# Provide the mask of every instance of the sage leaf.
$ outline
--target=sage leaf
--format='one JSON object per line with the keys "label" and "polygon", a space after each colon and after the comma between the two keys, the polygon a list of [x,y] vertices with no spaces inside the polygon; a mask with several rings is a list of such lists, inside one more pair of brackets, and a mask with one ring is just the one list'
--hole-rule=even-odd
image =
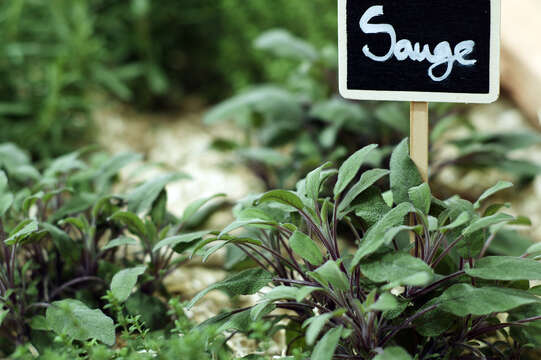
{"label": "sage leaf", "polygon": [[133,213],[140,214],[150,209],[153,203],[158,197],[167,184],[182,179],[186,179],[190,176],[180,173],[173,174],[168,174],[146,182],[136,188],[130,193],[125,198],[128,204],[128,210]]}
{"label": "sage leaf", "polygon": [[142,221],[135,213],[127,211],[119,211],[110,216],[109,220],[117,221],[127,226],[128,230],[133,233],[141,237],[145,237],[147,234],[147,229]]}
{"label": "sage leaf", "polygon": [[403,223],[406,215],[415,210],[411,204],[407,203],[401,203],[387,213],[374,225],[370,228],[364,237],[359,248],[355,254],[350,266],[352,270],[359,262],[363,258],[377,251],[389,238],[384,237],[388,231],[394,227]]}
{"label": "sage leaf", "polygon": [[311,360],[332,360],[339,341],[342,334],[343,327],[342,326],[334,328],[329,331],[325,335],[317,344],[314,349],[312,353]]}
{"label": "sage leaf", "polygon": [[289,239],[289,244],[294,252],[302,258],[309,262],[310,264],[318,266],[323,262],[323,256],[321,251],[315,243],[310,237],[299,231],[295,231]]}
{"label": "sage leaf", "polygon": [[407,351],[400,347],[388,347],[381,353],[377,355],[372,359],[374,360],[412,360],[412,358]]}
{"label": "sage leaf", "polygon": [[194,297],[186,307],[189,310],[204,296],[211,291],[216,290],[221,290],[225,292],[230,296],[243,295],[253,295],[272,281],[272,275],[268,272],[262,269],[249,269],[234,275],[222,281],[216,283],[210,286],[196,295]]}
{"label": "sage leaf", "polygon": [[390,183],[393,196],[393,200],[395,204],[398,204],[409,201],[409,197],[408,190],[423,183],[422,179],[416,166],[409,156],[409,152],[408,139],[404,139],[395,149],[392,154],[390,162]]}
{"label": "sage leaf", "polygon": [[332,313],[326,313],[321,315],[315,316],[308,319],[303,323],[303,327],[309,326],[307,327],[305,338],[308,345],[312,346],[323,329],[324,325],[335,315]]}
{"label": "sage leaf", "polygon": [[355,199],[362,193],[369,188],[380,179],[389,174],[389,170],[379,169],[374,169],[366,171],[362,174],[360,179],[346,194],[343,199],[340,203],[338,207],[338,211],[342,217],[348,213],[348,208]]}
{"label": "sage leaf", "polygon": [[118,301],[123,302],[128,299],[131,293],[137,282],[138,277],[146,271],[146,266],[137,266],[139,267],[130,268],[122,270],[116,273],[113,277],[111,284],[111,290],[114,296]]}
{"label": "sage leaf", "polygon": [[190,244],[197,240],[198,240],[209,234],[211,231],[206,230],[202,231],[174,236],[166,238],[160,241],[153,247],[152,251],[155,252],[166,246],[173,248],[182,243],[185,244]]}
{"label": "sage leaf", "polygon": [[113,320],[104,314],[101,310],[97,309],[92,310],[83,303],[77,300],[69,299],[54,302],[47,308],[46,315],[46,320],[49,328],[58,334],[64,334],[73,339],[83,341],[94,339],[111,346],[115,343],[115,326]]}
{"label": "sage leaf", "polygon": [[426,285],[432,281],[434,275],[432,268],[423,261],[408,254],[403,252],[393,252],[375,260],[362,264],[360,268],[362,272],[366,277],[375,282],[388,282],[390,288],[403,285],[416,286],[421,286]]}
{"label": "sage leaf", "polygon": [[516,218],[510,215],[502,213],[497,213],[497,214],[481,218],[474,221],[467,227],[463,230],[462,235],[468,235],[480,230],[490,227],[490,226],[502,223],[507,223],[512,221]]}
{"label": "sage leaf", "polygon": [[189,221],[198,210],[210,201],[216,198],[221,197],[225,197],[225,194],[217,194],[204,198],[196,200],[188,205],[184,211],[180,221],[183,223]]}
{"label": "sage leaf", "polygon": [[511,310],[520,306],[540,302],[539,298],[524,291],[514,289],[506,288],[488,287],[476,288],[468,284],[457,284],[452,286],[448,289],[438,298],[441,309],[457,316],[463,317],[471,314],[479,316],[500,312],[505,312]]}
{"label": "sage leaf", "polygon": [[360,169],[368,154],[378,146],[373,144],[367,146],[350,156],[342,165],[339,170],[337,183],[335,184],[334,191],[334,195],[336,199],[345,189],[349,184],[355,177]]}
{"label": "sage leaf", "polygon": [[493,256],[489,257],[485,257],[477,261],[474,268],[466,268],[465,270],[468,275],[479,278],[489,280],[501,280],[505,281],[526,280],[541,280],[541,263],[532,259],[525,259],[516,257],[504,256]]}
{"label": "sage leaf", "polygon": [[349,284],[348,280],[346,276],[341,270],[336,262],[332,260],[329,260],[323,265],[318,268],[313,272],[308,273],[313,277],[319,282],[322,282],[322,285],[328,286],[329,284],[333,286],[336,290],[340,290],[344,291],[349,289]]}
{"label": "sage leaf", "polygon": [[125,245],[135,245],[137,244],[137,240],[133,238],[126,236],[121,236],[110,241],[104,246],[103,246],[101,250],[104,251],[117,247]]}
{"label": "sage leaf", "polygon": [[273,190],[264,194],[259,198],[258,203],[271,202],[277,202],[286,205],[290,206],[299,210],[301,210],[305,207],[302,201],[297,195],[292,192],[284,190]]}
{"label": "sage leaf", "polygon": [[503,181],[499,181],[496,185],[490,188],[484,192],[474,204],[474,208],[477,209],[480,207],[482,201],[483,201],[496,193],[509,188],[513,187],[513,184],[509,182]]}
{"label": "sage leaf", "polygon": [[409,198],[414,206],[418,209],[424,213],[422,214],[428,215],[430,211],[431,201],[432,196],[431,193],[430,188],[426,182],[420,185],[412,188],[408,190]]}

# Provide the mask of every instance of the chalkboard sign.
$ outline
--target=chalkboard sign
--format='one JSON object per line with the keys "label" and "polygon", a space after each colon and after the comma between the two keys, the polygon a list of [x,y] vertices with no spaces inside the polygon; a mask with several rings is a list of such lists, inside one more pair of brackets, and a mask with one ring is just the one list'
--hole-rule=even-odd
{"label": "chalkboard sign", "polygon": [[351,99],[439,102],[490,103],[499,97],[500,23],[500,0],[339,0],[339,74],[340,92],[343,97]]}

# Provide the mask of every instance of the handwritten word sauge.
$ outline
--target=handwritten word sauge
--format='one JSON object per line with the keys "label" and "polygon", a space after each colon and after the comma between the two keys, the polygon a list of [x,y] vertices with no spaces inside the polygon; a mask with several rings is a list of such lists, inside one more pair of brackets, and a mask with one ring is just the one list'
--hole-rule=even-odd
{"label": "handwritten word sauge", "polygon": [[[446,79],[451,75],[453,68],[455,62],[465,66],[472,66],[477,63],[477,60],[471,59],[465,59],[465,57],[473,52],[475,46],[475,42],[471,40],[463,41],[456,45],[453,52],[448,41],[442,41],[435,47],[432,53],[428,44],[426,44],[421,48],[420,42],[413,45],[411,41],[407,39],[397,40],[396,32],[393,26],[389,24],[374,24],[368,23],[374,18],[384,14],[383,5],[376,5],[369,8],[360,19],[360,27],[363,32],[367,34],[378,34],[385,33],[389,35],[391,42],[389,50],[385,55],[379,56],[372,53],[366,44],[362,50],[365,56],[377,62],[386,62],[394,55],[398,61],[403,61],[409,58],[413,61],[423,62],[425,60],[433,64],[428,68],[428,74],[431,79],[436,82],[440,82]],[[442,65],[447,65],[446,70],[441,76],[434,75],[436,70]]]}

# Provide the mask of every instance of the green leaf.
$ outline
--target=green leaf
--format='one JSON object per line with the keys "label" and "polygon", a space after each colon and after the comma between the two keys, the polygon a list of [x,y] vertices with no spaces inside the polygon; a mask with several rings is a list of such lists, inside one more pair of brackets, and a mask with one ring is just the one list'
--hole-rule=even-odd
{"label": "green leaf", "polygon": [[427,183],[422,183],[424,184],[419,185],[408,190],[409,198],[414,206],[418,209],[424,213],[422,214],[428,215],[430,211],[431,201],[432,196],[430,188]]}
{"label": "green leaf", "polygon": [[306,343],[310,346],[312,346],[323,329],[323,328],[328,321],[334,317],[334,313],[330,312],[332,313],[327,313],[309,318],[303,324],[303,328],[308,326],[305,337],[306,339]]}
{"label": "green leaf", "polygon": [[259,198],[258,202],[259,204],[267,202],[275,202],[294,207],[295,209],[301,210],[305,207],[301,199],[297,195],[292,192],[284,190],[273,190],[264,194]]}
{"label": "green leaf", "polygon": [[210,201],[216,198],[221,197],[225,197],[225,194],[216,194],[209,197],[201,199],[199,199],[189,204],[184,211],[181,220],[182,223],[185,223],[191,219],[194,214],[206,204]]}
{"label": "green leaf", "polygon": [[523,305],[540,302],[539,298],[524,291],[514,289],[490,287],[476,288],[468,284],[456,284],[449,288],[438,298],[441,309],[457,316],[463,317],[471,314],[479,316],[486,315],[493,313],[505,312]]}
{"label": "green leaf", "polygon": [[341,325],[340,327],[331,329],[330,331],[326,333],[324,337],[318,342],[314,349],[312,353],[311,360],[332,360],[342,334],[343,327]]}
{"label": "green leaf", "polygon": [[12,194],[8,192],[8,180],[6,175],[4,171],[0,170],[0,217],[4,215],[6,212],[11,206],[13,202],[13,196]]}
{"label": "green leaf", "polygon": [[330,166],[329,161],[327,163],[312,171],[306,176],[306,195],[314,201],[318,201],[320,189],[322,183],[321,174],[322,170]]}
{"label": "green leaf", "polygon": [[120,271],[114,275],[111,284],[111,290],[114,296],[118,301],[123,302],[129,297],[131,293],[137,282],[138,277],[146,271],[146,266],[139,266],[133,268],[125,269]]}
{"label": "green leaf", "polygon": [[216,283],[210,286],[196,295],[194,297],[186,307],[187,309],[191,309],[201,298],[211,291],[216,290],[221,290],[226,292],[229,296],[244,295],[251,295],[257,292],[272,281],[272,275],[263,269],[249,269],[234,275],[222,281]]}
{"label": "green leaf", "polygon": [[474,268],[466,268],[465,270],[467,274],[471,276],[488,280],[502,280],[506,281],[525,280],[541,280],[541,263],[531,259],[524,259],[516,257],[506,256],[492,256],[483,258],[477,261]]}
{"label": "green leaf", "polygon": [[408,191],[413,187],[420,185],[423,181],[416,166],[409,156],[409,152],[408,139],[404,139],[395,149],[392,154],[390,162],[390,181],[393,198],[395,204],[398,204],[409,201]]}
{"label": "green leaf", "polygon": [[443,234],[449,230],[453,230],[465,224],[469,221],[471,216],[468,212],[462,212],[456,219],[449,224],[440,228],[440,230]]}
{"label": "green leaf", "polygon": [[340,269],[337,263],[332,260],[328,260],[327,262],[318,268],[313,272],[308,273],[323,285],[327,286],[328,284],[332,285],[334,289],[339,290],[345,291],[349,289],[349,284],[348,280],[346,276]]}
{"label": "green leaf", "polygon": [[407,351],[400,347],[388,347],[381,353],[377,355],[372,359],[374,360],[412,360],[412,358]]}
{"label": "green leaf", "polygon": [[299,288],[296,287],[280,285],[280,286],[275,287],[268,292],[264,295],[264,299],[270,301],[283,300],[287,299],[292,300],[296,299],[299,291]]}
{"label": "green leaf", "polygon": [[258,304],[253,307],[250,311],[250,317],[252,321],[258,321],[260,320],[271,312],[276,308],[276,304],[266,301]]}
{"label": "green leaf", "polygon": [[468,235],[480,230],[485,229],[493,225],[503,223],[508,223],[514,220],[515,218],[507,214],[501,213],[497,213],[497,214],[481,218],[472,222],[469,226],[465,228],[462,232],[463,235]]}
{"label": "green leaf", "polygon": [[496,193],[509,188],[513,187],[513,184],[509,182],[503,181],[499,181],[496,185],[490,188],[483,193],[475,203],[474,206],[477,210],[480,206],[482,201],[483,201]]}
{"label": "green leaf", "polygon": [[526,250],[527,255],[528,254],[536,254],[541,252],[541,243],[536,243],[532,245]]}
{"label": "green leaf", "polygon": [[116,155],[109,159],[104,163],[100,167],[96,172],[94,177],[96,182],[97,189],[103,190],[113,177],[118,174],[119,171],[127,165],[133,162],[140,161],[143,155],[129,152],[125,152]]}
{"label": "green leaf", "polygon": [[389,293],[386,292],[381,294],[376,302],[368,307],[369,312],[370,311],[391,311],[396,310],[399,306],[399,304],[395,296],[394,296]]}
{"label": "green leaf", "polygon": [[351,264],[351,270],[359,263],[359,261],[363,258],[375,252],[387,241],[389,241],[389,237],[385,237],[386,233],[391,229],[399,225],[403,224],[405,216],[409,213],[415,211],[411,204],[407,203],[401,203],[383,216],[383,218],[370,228],[364,237],[359,248],[355,254]]}
{"label": "green leaf", "polygon": [[361,194],[358,199],[359,204],[354,207],[355,215],[362,219],[370,227],[376,223],[383,218],[383,216],[391,210],[391,207],[385,202],[379,189],[373,186],[368,189]]}
{"label": "green leaf", "polygon": [[38,231],[38,222],[34,220],[27,219],[17,225],[19,226],[12,230],[5,242],[8,245],[14,245],[20,242],[25,239],[30,235]]}
{"label": "green leaf", "polygon": [[128,211],[138,214],[145,212],[150,209],[153,203],[167,184],[182,179],[190,178],[187,175],[179,173],[174,174],[169,174],[146,182],[139,186],[130,193],[125,198],[128,203]]}
{"label": "green leaf", "polygon": [[92,310],[83,303],[77,300],[69,299],[54,302],[47,308],[46,315],[47,324],[51,330],[58,334],[65,334],[73,339],[83,341],[95,339],[111,346],[115,343],[115,326],[113,320],[107,316],[99,309]]}
{"label": "green leaf", "polygon": [[295,231],[289,239],[289,244],[294,252],[302,258],[312,264],[316,266],[320,265],[323,261],[323,256],[321,251],[315,243],[310,237],[299,231]]}
{"label": "green leaf", "polygon": [[400,252],[394,252],[361,265],[361,270],[364,275],[371,280],[378,283],[385,282],[389,283],[387,286],[391,288],[403,285],[416,286],[421,286],[426,285],[432,281],[434,275],[432,268],[423,261],[406,253]]}
{"label": "green leaf", "polygon": [[338,207],[338,211],[342,217],[348,213],[348,208],[353,201],[362,193],[369,188],[380,179],[389,174],[389,170],[379,169],[374,169],[366,171],[362,174],[360,179],[346,194],[343,199],[340,203]]}
{"label": "green leaf", "polygon": [[373,145],[369,145],[358,151],[349,157],[342,165],[339,170],[338,179],[335,185],[334,190],[334,195],[336,199],[345,189],[349,184],[355,177],[369,153],[377,147],[374,143]]}
{"label": "green leaf", "polygon": [[110,241],[104,246],[103,246],[101,250],[104,251],[117,247],[125,245],[135,245],[137,244],[137,240],[133,238],[126,236],[121,236]]}
{"label": "green leaf", "polygon": [[127,211],[118,211],[109,218],[110,220],[117,221],[127,226],[130,232],[136,234],[141,237],[145,237],[147,233],[145,225],[137,215],[131,212]]}
{"label": "green leaf", "polygon": [[316,61],[319,57],[318,53],[312,45],[305,41],[292,35],[290,32],[282,29],[272,29],[274,30],[269,30],[260,35],[254,42],[254,47],[257,49],[268,51],[274,55],[281,58],[288,58],[296,60]]}
{"label": "green leaf", "polygon": [[202,238],[207,235],[212,231],[204,230],[206,231],[202,231],[186,234],[178,235],[166,238],[157,243],[152,250],[153,252],[157,251],[166,246],[172,247],[173,248],[182,243],[186,244],[191,243]]}
{"label": "green leaf", "polygon": [[0,309],[0,326],[1,326],[4,320],[7,316],[9,314],[9,310],[2,307]]}

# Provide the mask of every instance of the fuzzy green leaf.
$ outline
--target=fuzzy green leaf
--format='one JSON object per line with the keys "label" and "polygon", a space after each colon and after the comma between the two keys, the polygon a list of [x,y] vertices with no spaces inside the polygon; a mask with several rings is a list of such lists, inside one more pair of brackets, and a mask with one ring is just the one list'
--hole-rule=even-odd
{"label": "fuzzy green leaf", "polygon": [[391,229],[403,223],[405,216],[409,213],[415,211],[411,204],[407,203],[401,203],[387,213],[374,225],[369,229],[364,238],[351,263],[351,268],[354,268],[359,262],[363,258],[377,251],[384,243],[390,239],[385,237],[386,233]]}
{"label": "fuzzy green leaf", "polygon": [[412,360],[412,358],[407,351],[400,347],[388,347],[381,353],[377,355],[372,359],[374,360]]}
{"label": "fuzzy green leaf", "polygon": [[133,233],[138,235],[138,236],[142,237],[146,236],[147,232],[146,228],[144,224],[140,218],[134,213],[127,211],[118,211],[109,218],[110,220],[117,221],[127,226],[128,230]]}
{"label": "fuzzy green leaf", "polygon": [[480,316],[487,315],[492,313],[505,312],[523,305],[541,302],[539,298],[524,291],[507,288],[490,287],[476,288],[468,284],[456,284],[449,288],[438,298],[441,309],[457,316],[463,317],[471,314]]}
{"label": "fuzzy green leaf", "polygon": [[418,209],[424,213],[422,214],[428,215],[430,211],[431,201],[432,196],[430,188],[426,182],[420,185],[412,188],[408,190],[409,198],[414,206]]}
{"label": "fuzzy green leaf", "polygon": [[222,281],[216,283],[210,286],[196,295],[194,297],[186,307],[187,309],[191,309],[201,298],[211,291],[216,290],[221,290],[226,292],[229,296],[244,295],[250,295],[254,294],[272,281],[272,275],[263,269],[249,269],[234,275]]}
{"label": "fuzzy green leaf", "polygon": [[396,310],[399,306],[399,304],[395,296],[394,296],[389,293],[382,293],[376,302],[368,307],[369,312],[370,311],[391,311]]}
{"label": "fuzzy green leaf", "polygon": [[318,342],[314,349],[312,353],[311,360],[332,360],[343,330],[342,326],[332,329],[326,333],[324,337]]}
{"label": "fuzzy green leaf", "polygon": [[339,170],[337,183],[334,188],[334,195],[336,199],[356,176],[362,165],[369,153],[378,146],[373,144],[374,145],[369,145],[358,151],[349,157],[342,165]]}
{"label": "fuzzy green leaf", "polygon": [[307,261],[311,264],[316,266],[320,265],[323,261],[323,256],[321,251],[315,243],[310,237],[299,231],[295,231],[289,239],[289,244],[294,252],[302,258]]}
{"label": "fuzzy green leaf", "polygon": [[474,206],[477,210],[480,206],[482,201],[483,201],[496,193],[512,187],[513,187],[513,184],[509,182],[503,181],[499,181],[496,185],[490,188],[483,193],[475,203]]}
{"label": "fuzzy green leaf", "polygon": [[133,238],[126,236],[120,236],[120,237],[113,239],[110,241],[104,246],[103,246],[101,250],[104,251],[117,247],[125,245],[135,245],[137,244],[137,240]]}
{"label": "fuzzy green leaf", "polygon": [[323,282],[322,285],[332,285],[335,289],[344,291],[349,288],[349,284],[348,280],[346,276],[341,270],[338,265],[335,261],[330,260],[318,268],[313,272],[309,273],[318,281]]}
{"label": "fuzzy green leaf", "polygon": [[524,259],[516,257],[504,256],[493,256],[483,258],[477,261],[474,268],[466,268],[465,270],[467,274],[471,276],[488,280],[502,280],[506,281],[525,280],[541,280],[541,263],[531,259]]}
{"label": "fuzzy green leaf", "polygon": [[353,201],[362,193],[369,188],[380,179],[389,174],[389,170],[379,169],[374,169],[366,171],[362,174],[360,179],[346,194],[343,199],[340,203],[338,207],[338,211],[342,217],[348,213],[348,208]]}
{"label": "fuzzy green leaf", "polygon": [[47,308],[46,315],[46,320],[49,328],[58,334],[65,334],[76,340],[84,341],[92,339],[95,339],[111,346],[115,343],[115,326],[113,320],[107,316],[99,309],[92,310],[83,303],[77,300],[69,299],[54,302]]}
{"label": "fuzzy green leaf", "polygon": [[322,170],[330,166],[329,162],[312,171],[306,176],[306,195],[314,201],[317,201],[319,197],[319,193],[322,181],[322,177],[321,176]]}
{"label": "fuzzy green leaf", "polygon": [[413,187],[420,185],[423,181],[416,166],[409,156],[409,152],[408,139],[404,139],[395,149],[392,154],[390,162],[390,181],[393,198],[395,204],[398,204],[409,201],[408,191]]}
{"label": "fuzzy green leaf", "polygon": [[18,224],[16,228],[12,230],[5,242],[8,245],[13,245],[23,240],[33,233],[38,232],[38,221],[28,219]]}
{"label": "fuzzy green leaf", "polygon": [[128,203],[128,211],[138,214],[145,212],[150,209],[152,204],[158,197],[167,184],[182,179],[187,179],[189,176],[179,173],[165,175],[160,177],[146,182],[139,186],[130,193],[125,198]]}
{"label": "fuzzy green leaf", "polygon": [[419,286],[427,285],[432,279],[434,274],[432,268],[423,261],[406,253],[400,252],[393,252],[375,260],[361,265],[361,270],[364,275],[371,280],[378,283],[385,282],[389,283],[389,287],[394,287],[402,285]]}
{"label": "fuzzy green leaf", "polygon": [[217,194],[201,199],[196,200],[188,205],[184,211],[180,221],[183,223],[189,221],[198,210],[210,201],[216,198],[221,197],[225,197],[225,194]]}
{"label": "fuzzy green leaf", "polygon": [[315,316],[308,319],[303,323],[303,327],[308,326],[306,333],[306,343],[310,346],[314,344],[317,338],[323,329],[324,325],[335,315],[332,313],[326,313],[321,315]]}
{"label": "fuzzy green leaf", "polygon": [[301,210],[305,207],[302,201],[297,195],[292,192],[284,190],[273,190],[264,194],[259,198],[258,203],[275,202],[294,207],[299,210]]}
{"label": "fuzzy green leaf", "polygon": [[111,290],[114,296],[118,301],[123,302],[129,297],[131,293],[137,282],[138,277],[146,271],[146,266],[137,266],[139,267],[130,268],[122,270],[116,273],[113,277],[111,284]]}
{"label": "fuzzy green leaf", "polygon": [[179,244],[184,243],[191,243],[195,241],[200,239],[206,235],[208,235],[211,231],[206,230],[187,234],[178,235],[166,238],[157,243],[152,250],[153,252],[157,251],[166,246],[172,247],[173,248]]}
{"label": "fuzzy green leaf", "polygon": [[8,192],[8,180],[6,175],[4,171],[0,170],[0,217],[4,215],[6,211],[10,208],[13,202],[13,196],[12,194]]}
{"label": "fuzzy green leaf", "polygon": [[497,214],[477,219],[464,229],[462,233],[464,235],[469,235],[477,231],[490,227],[490,226],[502,223],[508,223],[514,220],[515,218],[507,214],[501,213],[497,213]]}

